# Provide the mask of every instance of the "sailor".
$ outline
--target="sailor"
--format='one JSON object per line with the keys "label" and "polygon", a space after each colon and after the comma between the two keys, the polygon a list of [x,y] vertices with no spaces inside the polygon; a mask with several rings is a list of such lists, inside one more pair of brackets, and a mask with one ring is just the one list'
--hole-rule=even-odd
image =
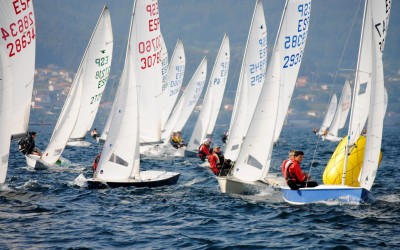
{"label": "sailor", "polygon": [[95,158],[94,163],[93,161],[93,166],[92,167],[94,172],[95,172],[98,166],[99,161],[101,156],[101,153],[99,153]]}
{"label": "sailor", "polygon": [[170,142],[173,147],[177,149],[178,147],[179,149],[179,142],[177,136],[175,132],[173,132],[171,136],[171,140]]}
{"label": "sailor", "polygon": [[38,148],[36,148],[35,144],[36,132],[29,132],[29,134],[28,138],[22,139],[19,143],[20,151],[25,154],[31,154],[41,156],[42,154]]}
{"label": "sailor", "polygon": [[187,146],[187,144],[185,144],[181,136],[181,131],[177,131],[176,133],[176,137],[177,141],[179,147]]}
{"label": "sailor", "polygon": [[222,142],[225,144],[227,142],[228,136],[228,132],[224,132],[224,133],[221,138]]}
{"label": "sailor", "polygon": [[205,161],[212,151],[210,147],[210,140],[206,139],[199,147],[198,152],[198,157],[203,161]]}
{"label": "sailor", "polygon": [[96,141],[96,138],[100,136],[98,133],[96,128],[95,128],[91,131],[91,135]]}
{"label": "sailor", "polygon": [[306,173],[303,172],[300,166],[300,164],[302,161],[304,157],[304,153],[301,151],[295,151],[293,155],[293,160],[288,160],[285,164],[285,170],[283,173],[285,178],[288,185],[292,190],[296,190],[300,188],[309,187],[314,187],[318,186],[317,182],[313,181],[310,181],[310,175]]}
{"label": "sailor", "polygon": [[285,176],[286,172],[286,167],[285,167],[288,161],[290,161],[294,160],[294,154],[296,150],[292,149],[293,150],[290,150],[288,155],[288,159],[287,159],[282,162],[281,169],[283,176]]}
{"label": "sailor", "polygon": [[213,151],[209,156],[208,160],[210,164],[210,167],[212,171],[215,175],[219,175],[223,165],[224,161],[224,156],[222,155],[220,146],[215,146],[213,149]]}

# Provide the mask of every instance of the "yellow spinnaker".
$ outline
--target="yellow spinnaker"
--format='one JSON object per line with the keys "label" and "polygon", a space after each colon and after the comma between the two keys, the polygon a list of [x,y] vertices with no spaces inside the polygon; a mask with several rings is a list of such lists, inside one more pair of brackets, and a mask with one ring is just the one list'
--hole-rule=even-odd
{"label": "yellow spinnaker", "polygon": [[[347,136],[340,141],[340,142],[333,154],[326,167],[323,174],[323,183],[327,185],[341,185],[342,181],[342,176],[344,164],[345,149],[347,142]],[[355,145],[351,146],[350,150],[350,154],[348,158],[348,163],[346,171],[346,178],[345,185],[359,187],[358,177],[362,166],[364,154],[364,150],[366,142],[366,136],[360,136],[360,138],[356,141]],[[379,164],[382,158],[382,154],[381,152]]]}

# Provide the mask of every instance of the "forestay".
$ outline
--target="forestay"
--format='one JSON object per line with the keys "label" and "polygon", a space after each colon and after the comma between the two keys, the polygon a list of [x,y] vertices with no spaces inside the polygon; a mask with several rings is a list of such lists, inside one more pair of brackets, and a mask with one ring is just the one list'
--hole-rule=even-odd
{"label": "forestay", "polygon": [[241,144],[247,132],[263,84],[265,80],[267,64],[267,29],[262,2],[258,0],[255,7],[246,45],[240,74],[231,122],[229,130],[229,138],[225,150],[225,158],[235,161],[239,153]]}
{"label": "forestay", "polygon": [[230,59],[230,53],[229,38],[226,34],[222,41],[209,81],[205,96],[204,97],[202,108],[200,112],[195,126],[187,147],[187,150],[192,151],[196,151],[203,140],[207,137],[211,137],[216,123],[222,100],[224,93],[228,75]]}
{"label": "forestay", "polygon": [[184,126],[189,118],[201,94],[204,87],[205,82],[207,73],[207,59],[204,57],[197,69],[181,97],[178,103],[175,107],[170,117],[167,122],[162,138],[165,140],[164,144],[168,143],[172,132],[175,131],[181,131]]}
{"label": "forestay", "polygon": [[92,126],[97,113],[100,102],[109,77],[111,67],[113,47],[113,35],[109,10],[105,6],[90,40],[90,43],[81,62],[82,67],[84,67],[83,76],[83,86],[81,103],[77,120],[70,137],[71,141],[83,139]]}
{"label": "forestay", "polygon": [[[264,85],[248,131],[234,169],[234,176],[241,180],[250,181],[254,181],[263,179],[268,175],[270,164],[272,151],[275,137],[279,137],[282,124],[278,120],[288,112],[281,105],[286,105],[285,103],[291,100],[287,98],[293,94],[287,91],[293,89],[299,70],[305,46],[309,24],[311,7],[311,2],[308,0],[288,0],[286,3],[274,48],[271,61],[267,73],[266,81]],[[284,112],[282,115],[278,112]]]}

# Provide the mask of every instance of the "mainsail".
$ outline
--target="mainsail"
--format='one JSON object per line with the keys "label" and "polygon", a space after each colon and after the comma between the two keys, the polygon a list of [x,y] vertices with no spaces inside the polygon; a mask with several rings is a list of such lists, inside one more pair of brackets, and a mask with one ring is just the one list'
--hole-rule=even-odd
{"label": "mainsail", "polygon": [[90,44],[87,49],[81,63],[85,68],[83,73],[84,75],[81,102],[79,113],[76,123],[70,137],[69,141],[82,140],[90,129],[91,128],[97,113],[101,98],[106,86],[110,72],[112,59],[113,45],[113,37],[110,14],[107,7],[105,6],[90,40]]}
{"label": "mainsail", "polygon": [[229,130],[229,138],[225,150],[225,158],[235,161],[239,153],[241,145],[250,125],[251,118],[254,112],[260,92],[265,80],[267,64],[267,30],[262,2],[262,1],[257,0],[253,15],[243,59],[237,90],[234,107]]}
{"label": "mainsail", "polygon": [[[83,97],[85,85],[88,81],[92,88],[93,86],[93,77],[101,71],[105,73],[108,72],[107,67],[109,67],[111,63],[110,53],[112,52],[112,39],[108,36],[103,36],[102,33],[105,32],[109,35],[111,31],[111,22],[108,8],[105,6],[93,33],[85,52],[75,77],[69,94],[65,102],[62,110],[55,127],[49,143],[42,155],[41,158],[44,162],[50,165],[56,163],[59,159],[64,149],[71,134],[77,123],[81,109],[82,104],[86,105],[89,100],[87,95]],[[101,80],[94,81],[100,84],[96,86],[102,88],[101,83],[108,78],[106,77]],[[97,98],[93,95],[90,99],[91,99],[98,104],[99,100],[93,100]],[[103,50],[107,50],[107,54],[103,53]],[[88,111],[85,106],[84,112]],[[85,97],[88,99],[83,100],[81,99]],[[100,97],[101,93],[97,95]]]}
{"label": "mainsail", "polygon": [[207,59],[204,57],[185,90],[167,122],[162,138],[165,140],[164,144],[168,143],[172,132],[177,131],[181,131],[184,126],[192,113],[197,102],[203,90],[206,78],[207,72]]}
{"label": "mainsail", "polygon": [[191,137],[186,150],[192,151],[196,151],[202,142],[207,137],[211,137],[216,123],[222,100],[224,93],[228,75],[230,56],[229,38],[226,34],[223,39],[210,77],[206,93],[204,97],[202,108],[199,115]]}

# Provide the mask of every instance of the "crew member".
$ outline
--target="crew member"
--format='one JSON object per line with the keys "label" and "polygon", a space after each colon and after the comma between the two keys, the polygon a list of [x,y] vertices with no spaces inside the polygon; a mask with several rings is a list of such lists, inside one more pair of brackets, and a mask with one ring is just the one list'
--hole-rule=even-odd
{"label": "crew member", "polygon": [[198,157],[203,161],[205,161],[210,154],[211,151],[212,153],[210,146],[210,142],[207,138],[203,143],[203,144],[200,145],[198,152]]}
{"label": "crew member", "polygon": [[285,164],[285,170],[283,173],[285,178],[288,185],[291,189],[296,190],[300,188],[309,187],[313,187],[318,186],[317,182],[313,181],[310,181],[310,177],[309,174],[303,172],[300,166],[300,164],[302,161],[304,157],[304,153],[301,151],[295,151],[293,155],[293,160],[288,160]]}

